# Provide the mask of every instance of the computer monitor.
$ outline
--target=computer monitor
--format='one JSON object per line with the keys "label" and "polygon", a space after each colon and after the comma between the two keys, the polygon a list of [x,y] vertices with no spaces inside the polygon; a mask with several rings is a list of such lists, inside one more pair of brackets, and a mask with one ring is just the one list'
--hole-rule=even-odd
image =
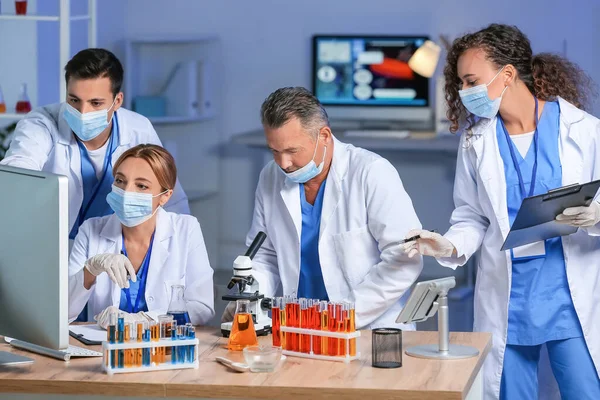
{"label": "computer monitor", "polygon": [[332,120],[348,120],[432,123],[432,113],[429,96],[429,79],[414,72],[408,65],[408,61],[418,48],[428,40],[428,36],[389,36],[341,35],[314,35],[313,40],[312,90],[314,94],[325,107]]}
{"label": "computer monitor", "polygon": [[2,191],[0,198],[0,335],[6,336],[53,349],[59,350],[67,348],[69,339],[68,322],[68,184],[67,177],[46,173],[5,166],[0,166],[0,187]]}

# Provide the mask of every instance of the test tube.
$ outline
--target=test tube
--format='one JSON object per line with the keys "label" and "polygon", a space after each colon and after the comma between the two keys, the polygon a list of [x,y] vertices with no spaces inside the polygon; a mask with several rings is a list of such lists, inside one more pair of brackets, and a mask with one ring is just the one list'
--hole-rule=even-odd
{"label": "test tube", "polygon": [[[143,340],[144,327],[143,322],[138,322],[136,328],[136,341],[140,344]],[[143,353],[141,348],[136,349],[136,366],[140,368],[143,364],[142,357],[142,353]]]}
{"label": "test tube", "polygon": [[[307,299],[301,298],[299,301],[300,314],[299,323],[299,328],[307,328],[308,324],[308,310]],[[299,351],[303,353],[309,353],[309,346],[307,346],[306,338],[311,336],[303,334],[299,334]]]}
{"label": "test tube", "polygon": [[[320,316],[321,318],[320,323],[320,327],[322,331],[328,331],[329,315],[328,301],[321,301],[320,306]],[[329,338],[324,336],[320,338],[321,340],[321,355],[329,355]]]}
{"label": "test tube", "polygon": [[[173,341],[177,340],[177,323],[175,320],[171,321],[171,340]],[[171,350],[171,364],[176,364],[177,362],[177,347],[172,345]]]}
{"label": "test tube", "polygon": [[[143,349],[143,359],[142,364],[145,366],[150,366],[151,364],[151,348],[148,347]],[[150,329],[149,324],[148,322],[144,322],[144,327],[143,342],[148,343],[151,341],[151,333]]]}
{"label": "test tube", "polygon": [[[337,330],[336,312],[337,312],[336,304],[333,302],[328,303],[328,330],[331,332],[336,332]],[[336,338],[329,338],[329,356],[338,356],[338,344],[339,340]]]}
{"label": "test tube", "polygon": [[[189,345],[188,348],[188,361],[192,364],[195,360],[195,345]],[[188,338],[191,339],[195,339],[196,335],[195,334],[195,327],[190,324],[189,323],[188,330]]]}
{"label": "test tube", "polygon": [[[169,315],[162,315],[158,317],[158,321],[160,326],[160,339],[163,340],[171,337],[170,328],[171,330],[171,323],[173,320],[173,316]],[[162,363],[166,362],[167,347],[159,347],[159,354],[160,362]]]}
{"label": "test tube", "polygon": [[[185,363],[186,359],[186,346],[177,346],[177,363],[180,364]],[[178,340],[183,340],[187,339],[187,326],[185,325],[179,325],[177,328],[177,332]]]}
{"label": "test tube", "polygon": [[[348,313],[346,327],[347,332],[351,333],[356,331],[355,320],[355,306],[354,302],[347,302]],[[356,338],[354,338],[349,340],[349,350],[350,356],[356,356]]]}
{"label": "test tube", "polygon": [[281,301],[281,297],[276,297],[272,299],[272,308],[271,312],[272,324],[272,342],[273,346],[281,346],[281,334],[280,330],[281,318],[280,313]]}
{"label": "test tube", "polygon": [[[286,318],[287,326],[292,327],[296,327],[295,323],[294,310],[294,302],[293,304],[294,299],[289,295],[286,301]],[[286,335],[286,342],[287,350],[293,351],[297,351],[294,345],[295,343],[295,337],[293,333],[288,332]]]}
{"label": "test tube", "polygon": [[[109,325],[107,331],[108,339],[109,343],[113,344],[116,343],[116,331],[117,317],[116,313],[111,313],[109,317]],[[116,358],[117,352],[114,350],[110,350],[110,364],[111,368],[116,368]]]}
{"label": "test tube", "polygon": [[[280,297],[279,300],[280,304],[280,308],[279,312],[280,316],[279,321],[280,319],[280,326],[287,326],[286,323],[287,318],[286,317],[286,303],[285,298]],[[287,340],[288,334],[280,331],[280,337],[281,345],[282,349],[287,350]]]}
{"label": "test tube", "polygon": [[[125,349],[124,352],[124,358],[125,358],[124,362],[124,366],[127,368],[131,367],[131,353],[129,349]],[[124,342],[128,343],[130,340],[130,333],[131,325],[127,322],[124,327]]]}
{"label": "test tube", "polygon": [[[119,312],[118,316],[117,325],[117,339],[118,343],[123,343],[124,341],[124,333],[125,327],[124,318],[124,314],[123,312]],[[121,350],[118,350],[118,363],[117,361],[118,368],[124,368],[124,352],[121,348]]]}
{"label": "test tube", "polygon": [[[320,330],[321,326],[320,317],[321,319],[320,312],[320,300],[314,298],[312,302],[311,321],[311,329],[316,330]],[[318,335],[313,335],[311,339],[312,351],[314,354],[321,355],[321,339]]]}
{"label": "test tube", "polygon": [[[152,342],[158,342],[158,341],[160,337],[160,325],[155,322],[151,322],[150,324],[151,338]],[[154,366],[158,365],[159,361],[158,349],[156,345],[151,348],[151,362],[153,366]]]}
{"label": "test tube", "polygon": [[[345,324],[345,320],[347,313],[344,303],[337,303],[336,306],[336,326],[337,332],[342,332],[342,333],[346,332]],[[338,339],[338,350],[337,352],[339,356],[345,356],[347,347],[347,339]]]}

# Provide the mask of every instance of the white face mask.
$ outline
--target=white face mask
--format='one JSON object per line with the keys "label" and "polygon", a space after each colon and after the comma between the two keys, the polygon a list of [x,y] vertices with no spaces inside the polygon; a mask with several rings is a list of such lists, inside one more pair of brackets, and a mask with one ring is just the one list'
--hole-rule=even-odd
{"label": "white face mask", "polygon": [[282,169],[281,170],[286,176],[289,179],[294,182],[299,184],[304,183],[312,179],[321,173],[324,167],[324,163],[327,149],[327,146],[325,146],[322,162],[317,166],[314,160],[318,146],[318,138],[312,160],[303,167],[293,172],[287,173]]}

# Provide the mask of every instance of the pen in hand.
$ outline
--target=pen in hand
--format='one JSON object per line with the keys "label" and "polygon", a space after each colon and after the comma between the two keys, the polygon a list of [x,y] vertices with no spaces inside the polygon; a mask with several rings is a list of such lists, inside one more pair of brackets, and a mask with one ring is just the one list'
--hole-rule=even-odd
{"label": "pen in hand", "polygon": [[[403,244],[420,239],[420,235],[416,235],[409,238],[407,238],[398,242],[398,244]],[[438,231],[434,229],[435,230],[428,230],[431,232],[435,233]]]}

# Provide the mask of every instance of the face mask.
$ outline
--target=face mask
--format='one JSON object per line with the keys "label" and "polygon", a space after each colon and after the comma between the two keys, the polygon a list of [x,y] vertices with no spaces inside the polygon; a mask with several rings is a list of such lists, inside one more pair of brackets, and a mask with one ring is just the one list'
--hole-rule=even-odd
{"label": "face mask", "polygon": [[160,196],[168,192],[168,190],[154,196],[151,194],[146,193],[128,192],[113,185],[112,190],[106,197],[107,202],[115,213],[123,225],[130,227],[136,226],[148,220],[153,216],[160,206],[153,212],[152,201],[154,197]]}
{"label": "face mask", "polygon": [[505,87],[500,96],[494,100],[490,100],[488,93],[488,87],[496,78],[504,68],[503,66],[488,84],[483,84],[464,90],[459,90],[459,95],[464,106],[473,115],[483,118],[488,118],[490,119],[496,116],[500,107],[502,97],[507,87]]}
{"label": "face mask", "polygon": [[325,148],[322,162],[321,162],[317,168],[314,158],[318,147],[318,139],[313,156],[313,158],[308,164],[301,168],[295,171],[288,173],[282,170],[286,177],[295,183],[305,183],[318,175],[322,172],[324,165],[325,157],[327,148],[325,145]]}
{"label": "face mask", "polygon": [[67,103],[64,111],[63,116],[74,133],[84,142],[92,140],[102,133],[107,127],[109,123],[108,119],[108,113],[112,108],[116,101],[116,97],[112,104],[108,109],[90,112],[82,114],[76,109]]}

